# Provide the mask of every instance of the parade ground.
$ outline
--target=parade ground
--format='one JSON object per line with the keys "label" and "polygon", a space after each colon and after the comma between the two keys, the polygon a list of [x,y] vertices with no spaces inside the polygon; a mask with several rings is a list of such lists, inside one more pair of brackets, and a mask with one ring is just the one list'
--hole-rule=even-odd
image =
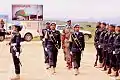
{"label": "parade ground", "polygon": [[[56,72],[58,72],[54,75],[51,74],[50,70],[46,70],[46,67],[44,63],[44,55],[42,46],[41,42],[37,41],[32,41],[34,42],[23,42],[22,45],[22,52],[20,57],[22,65],[21,70],[21,80],[113,80],[113,79],[109,77],[106,73],[107,72],[103,72],[99,69],[95,68],[94,67],[95,56],[96,52],[93,44],[86,44],[86,47],[84,52],[83,53],[81,64],[80,73],[77,77],[76,75],[75,77],[73,69],[69,70],[66,68],[66,64],[64,60],[64,55],[61,48],[59,51]],[[8,42],[1,42],[0,45],[0,80],[10,80],[10,77],[13,76],[14,76],[14,65],[13,67],[12,57],[10,53],[9,52],[9,46],[5,44]]]}

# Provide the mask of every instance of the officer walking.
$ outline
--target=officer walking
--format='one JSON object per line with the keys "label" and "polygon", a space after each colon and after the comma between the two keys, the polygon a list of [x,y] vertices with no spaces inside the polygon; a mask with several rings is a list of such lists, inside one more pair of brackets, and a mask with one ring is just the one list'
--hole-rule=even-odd
{"label": "officer walking", "polygon": [[60,49],[61,45],[61,41],[60,32],[56,30],[55,31],[56,25],[55,23],[51,23],[50,28],[49,32],[48,30],[47,32],[45,36],[46,36],[45,39],[45,49],[48,53],[49,57],[49,65],[52,71],[52,74],[56,73],[55,70],[57,62],[58,49]]}
{"label": "officer walking", "polygon": [[72,25],[71,24],[71,20],[68,20],[67,23],[66,27],[63,31],[62,36],[61,34],[62,38],[62,46],[64,53],[64,58],[67,63],[67,68],[70,69],[72,68],[72,58],[70,52],[69,45],[70,47],[70,36],[73,31]]}
{"label": "officer walking", "polygon": [[45,35],[48,29],[49,32],[50,28],[50,23],[48,21],[46,24],[46,28],[44,29],[42,29],[42,35],[40,37],[41,41],[42,39],[42,44],[43,46],[45,59],[46,69],[49,69],[49,57],[47,51],[45,51]]}
{"label": "officer walking", "polygon": [[13,30],[11,40],[9,44],[10,46],[10,53],[12,53],[12,56],[15,68],[16,77],[15,77],[10,80],[20,80],[20,63],[21,65],[19,58],[21,50],[20,51],[21,44],[20,46],[21,40],[21,34],[18,32],[21,31],[21,26],[15,25],[14,24],[12,28]]}
{"label": "officer walking", "polygon": [[75,25],[74,27],[74,31],[71,35],[71,40],[72,42],[70,44],[70,50],[71,52],[70,53],[72,54],[73,62],[75,73],[75,75],[78,75],[79,74],[79,70],[81,58],[82,51],[84,51],[85,45],[84,34],[80,32],[79,33],[80,26],[79,25]]}

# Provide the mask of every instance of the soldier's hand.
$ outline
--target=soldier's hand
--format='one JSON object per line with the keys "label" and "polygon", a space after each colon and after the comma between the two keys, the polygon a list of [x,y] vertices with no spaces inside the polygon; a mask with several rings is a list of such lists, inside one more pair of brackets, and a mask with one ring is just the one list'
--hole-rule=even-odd
{"label": "soldier's hand", "polygon": [[72,52],[69,53],[72,55]]}
{"label": "soldier's hand", "polygon": [[45,46],[45,51],[47,51],[47,48]]}
{"label": "soldier's hand", "polygon": [[101,48],[101,45],[98,45],[98,48]]}
{"label": "soldier's hand", "polygon": [[113,51],[113,54],[115,54],[115,51]]}

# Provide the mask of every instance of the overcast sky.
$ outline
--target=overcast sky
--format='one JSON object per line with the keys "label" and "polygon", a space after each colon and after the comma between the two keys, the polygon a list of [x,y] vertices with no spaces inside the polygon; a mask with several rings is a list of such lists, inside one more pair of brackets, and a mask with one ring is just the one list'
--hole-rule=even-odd
{"label": "overcast sky", "polygon": [[11,5],[14,4],[43,4],[44,10],[43,8],[44,12],[44,18],[73,18],[77,19],[81,18],[83,19],[90,18],[94,18],[111,17],[115,17],[120,16],[120,0],[2,0],[2,2],[0,4],[0,14],[4,14],[2,13],[9,14],[11,17]]}

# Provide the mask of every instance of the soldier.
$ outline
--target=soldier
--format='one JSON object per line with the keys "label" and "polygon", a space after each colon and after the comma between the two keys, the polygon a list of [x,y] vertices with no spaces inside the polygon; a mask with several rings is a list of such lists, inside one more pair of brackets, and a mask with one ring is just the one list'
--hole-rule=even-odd
{"label": "soldier", "polygon": [[11,40],[9,44],[10,46],[10,53],[12,53],[12,56],[15,68],[16,77],[11,79],[12,80],[19,80],[20,78],[20,63],[21,65],[19,58],[21,50],[20,51],[21,44],[20,46],[21,38],[21,34],[18,32],[21,31],[21,26],[15,25],[13,25],[13,30]]}
{"label": "soldier", "polygon": [[120,26],[117,26],[116,29],[116,35],[114,43],[114,46],[115,50],[113,51],[113,55],[117,56],[116,57],[116,71],[115,75],[116,77],[119,76],[118,78],[120,79],[119,73],[120,67]]}
{"label": "soldier", "polygon": [[42,35],[40,37],[41,41],[42,39],[42,44],[43,46],[45,59],[46,69],[49,69],[49,57],[47,51],[45,51],[45,32],[46,34],[47,30],[50,30],[50,23],[48,21],[46,24],[46,28],[44,29],[42,29]]}
{"label": "soldier", "polygon": [[62,46],[64,53],[64,58],[67,63],[68,70],[69,69],[73,68],[72,67],[72,59],[69,48],[70,44],[70,35],[73,31],[71,24],[71,20],[68,20],[67,23],[66,27],[67,26],[63,31],[62,36]]}
{"label": "soldier", "polygon": [[[97,49],[97,53],[96,57],[97,55],[95,63],[94,67],[95,66],[96,66],[98,67],[96,68],[102,68],[103,58],[102,49],[103,47],[101,45],[101,41],[102,41],[104,36],[102,36],[103,32],[105,32],[106,23],[101,23],[100,25],[100,29],[99,27],[95,34],[94,43],[95,41],[95,46]],[[98,66],[97,65],[97,61],[99,58],[99,65]]]}
{"label": "soldier", "polygon": [[45,39],[45,49],[48,53],[49,57],[49,65],[52,70],[52,74],[56,73],[55,72],[56,65],[57,61],[58,49],[60,49],[61,45],[61,41],[60,32],[56,30],[55,31],[56,25],[55,23],[51,23],[50,29],[52,30],[47,31],[46,35],[44,36],[46,36]]}
{"label": "soldier", "polygon": [[70,52],[72,55],[74,68],[75,70],[75,75],[78,75],[79,74],[79,70],[81,58],[82,51],[84,51],[85,45],[84,34],[80,32],[79,33],[80,26],[79,25],[75,25],[74,27],[74,31],[71,35],[71,40],[72,40],[70,44],[70,51],[72,52]]}
{"label": "soldier", "polygon": [[[110,50],[108,50],[109,44],[113,42],[107,42],[109,41],[109,37],[113,35],[115,31],[115,26],[112,24],[107,27],[108,31],[105,35],[103,40],[104,46],[103,50],[104,48],[104,67],[103,71],[106,71],[110,64],[110,58],[108,52],[110,53]],[[110,40],[111,40],[111,39],[110,38]],[[111,48],[111,50],[112,50],[112,49]]]}
{"label": "soldier", "polygon": [[96,60],[94,66],[94,67],[97,66],[97,62],[99,57],[99,51],[100,51],[98,47],[99,38],[101,31],[100,32],[100,27],[101,23],[99,22],[98,21],[96,28],[97,28],[95,32],[94,40],[94,44],[97,52],[96,56]]}
{"label": "soldier", "polygon": [[104,64],[104,52],[105,54],[104,45],[104,37],[107,32],[106,25],[106,23],[101,23],[101,27],[102,31],[99,37],[99,46],[98,46],[101,50],[102,51],[100,55],[101,60],[100,61],[100,68],[103,68]]}
{"label": "soldier", "polygon": [[[112,72],[111,74],[111,68],[113,68],[113,71],[114,71],[115,71],[116,67],[116,58],[114,54],[113,56],[114,47],[114,43],[116,35],[114,31],[115,31],[114,27],[113,25],[113,29],[110,36],[109,35],[108,44],[108,55],[107,55],[109,60],[108,64],[109,62],[109,67],[108,74],[115,75],[115,74],[116,73]],[[111,27],[111,29],[112,29],[112,28]]]}

